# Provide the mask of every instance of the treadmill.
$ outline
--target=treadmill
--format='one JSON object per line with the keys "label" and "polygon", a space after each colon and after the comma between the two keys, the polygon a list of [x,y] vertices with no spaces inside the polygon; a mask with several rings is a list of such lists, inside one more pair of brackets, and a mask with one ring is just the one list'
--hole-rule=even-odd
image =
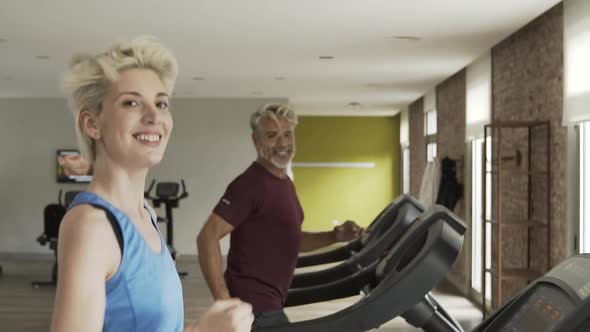
{"label": "treadmill", "polygon": [[372,241],[382,236],[385,231],[390,227],[395,217],[400,206],[409,203],[420,209],[421,213],[424,209],[422,204],[409,194],[405,194],[400,196],[382,210],[366,229],[366,233],[362,236],[349,242],[345,245],[336,249],[322,253],[300,256],[297,262],[297,268],[319,265],[347,260],[352,256],[360,251]]}
{"label": "treadmill", "polygon": [[582,254],[570,257],[559,264],[546,274],[529,285],[510,301],[499,309],[485,321],[475,328],[472,332],[494,332],[498,331],[515,332],[581,332],[590,331],[590,254]]}
{"label": "treadmill", "polygon": [[356,296],[361,288],[366,288],[367,294],[356,303],[333,314],[316,319],[291,323],[273,327],[257,328],[256,332],[359,332],[376,328],[396,317],[407,313],[414,314],[424,325],[424,329],[441,326],[447,327],[446,331],[456,331],[455,327],[447,322],[444,314],[436,311],[428,317],[419,316],[428,312],[419,309],[424,305],[425,297],[434,286],[445,277],[460,252],[466,228],[459,218],[442,206],[435,206],[429,209],[411,224],[409,228],[383,258],[363,269],[342,279],[327,283],[324,287],[346,291]]}
{"label": "treadmill", "polygon": [[416,219],[424,210],[423,206],[416,199],[409,195],[402,195],[383,210],[367,229],[366,233],[358,239],[351,241],[345,246],[324,254],[315,255],[304,261],[304,264],[318,263],[323,264],[335,259],[346,259],[345,261],[324,270],[296,274],[293,278],[290,288],[294,289],[314,286],[347,277],[368,266],[377,262],[400,238],[409,228]]}

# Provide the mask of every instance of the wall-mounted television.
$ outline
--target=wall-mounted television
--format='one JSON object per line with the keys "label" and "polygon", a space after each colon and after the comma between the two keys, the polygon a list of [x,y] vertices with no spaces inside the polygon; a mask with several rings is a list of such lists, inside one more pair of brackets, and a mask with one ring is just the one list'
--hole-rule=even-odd
{"label": "wall-mounted television", "polygon": [[78,150],[68,149],[58,149],[56,156],[56,176],[57,182],[65,183],[87,183],[91,182],[93,173],[93,168],[90,162],[83,158],[81,154]]}

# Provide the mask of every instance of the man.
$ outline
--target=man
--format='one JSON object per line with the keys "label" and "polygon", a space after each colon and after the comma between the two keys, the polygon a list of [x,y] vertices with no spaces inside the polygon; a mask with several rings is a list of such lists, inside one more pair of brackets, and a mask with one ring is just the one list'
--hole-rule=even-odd
{"label": "man", "polygon": [[[208,219],[197,238],[200,265],[215,300],[236,297],[252,304],[255,315],[254,327],[271,326],[289,322],[282,308],[293,277],[299,252],[309,251],[339,242],[349,241],[362,234],[363,229],[350,220],[330,232],[313,233],[302,232],[301,227],[304,216],[293,184],[287,175],[287,168],[295,153],[295,142],[294,129],[298,120],[292,109],[285,105],[265,105],[250,116],[252,138],[257,151],[257,160],[231,183]],[[224,276],[222,272],[222,260],[219,241],[231,232],[227,269]]]}

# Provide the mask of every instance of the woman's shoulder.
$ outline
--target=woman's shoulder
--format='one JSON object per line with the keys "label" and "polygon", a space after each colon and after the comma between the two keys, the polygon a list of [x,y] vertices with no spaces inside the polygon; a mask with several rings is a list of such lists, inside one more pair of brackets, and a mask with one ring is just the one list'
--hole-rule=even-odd
{"label": "woman's shoulder", "polygon": [[104,211],[87,204],[80,204],[68,210],[64,217],[60,226],[60,242],[63,238],[66,240],[72,236],[84,240],[81,244],[86,241],[89,241],[88,245],[92,245],[95,242],[108,241],[110,238],[116,240],[113,235],[112,227]]}
{"label": "woman's shoulder", "polygon": [[69,209],[65,216],[60,227],[59,238],[60,264],[68,266],[75,267],[75,273],[82,273],[90,271],[98,274],[107,278],[114,274],[121,259],[121,254],[117,240],[112,228],[104,211],[87,204],[82,204]]}

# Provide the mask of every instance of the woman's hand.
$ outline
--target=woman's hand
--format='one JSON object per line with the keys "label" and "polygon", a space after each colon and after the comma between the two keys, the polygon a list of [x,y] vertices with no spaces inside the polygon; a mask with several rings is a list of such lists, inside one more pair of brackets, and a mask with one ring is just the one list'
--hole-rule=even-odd
{"label": "woman's hand", "polygon": [[250,332],[254,318],[251,305],[247,303],[243,302],[238,299],[218,300],[211,307],[198,321],[194,322],[183,331],[186,332]]}

